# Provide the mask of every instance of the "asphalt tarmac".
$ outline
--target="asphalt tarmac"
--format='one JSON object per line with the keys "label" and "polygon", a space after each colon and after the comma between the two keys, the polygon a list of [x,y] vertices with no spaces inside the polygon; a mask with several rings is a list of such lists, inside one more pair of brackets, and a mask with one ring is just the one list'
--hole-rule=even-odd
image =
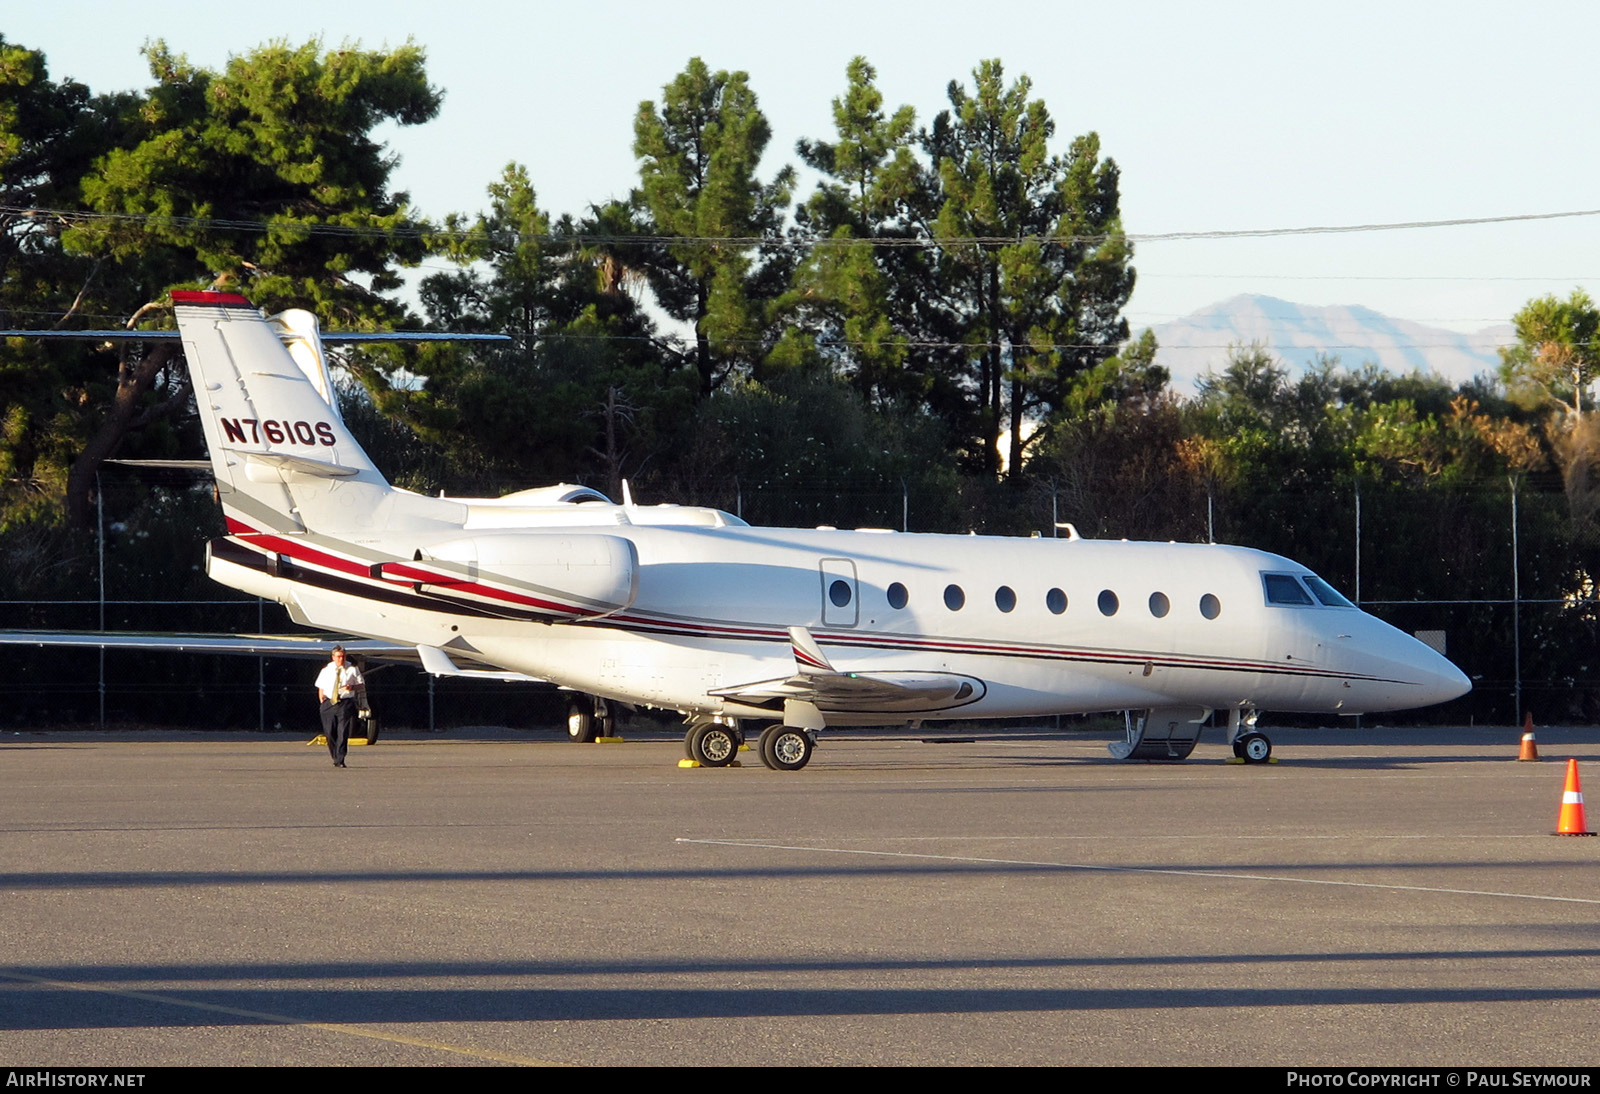
{"label": "asphalt tarmac", "polygon": [[287,737],[23,734],[0,737],[0,1066],[305,1065],[1164,1064],[1593,1066],[1600,976],[1600,839],[1553,838],[1568,755],[1600,792],[1600,737],[1594,729],[1539,731],[1543,763],[1514,762],[1520,730],[1498,729],[1277,731],[1277,765],[1237,766],[1213,739],[1183,765],[1118,764],[1106,758],[1104,734],[989,735],[943,744],[908,735],[832,733],[802,773],[768,772],[748,753],[741,769],[680,770],[681,741],[662,737],[580,747],[547,735],[386,740],[333,770],[324,750]]}

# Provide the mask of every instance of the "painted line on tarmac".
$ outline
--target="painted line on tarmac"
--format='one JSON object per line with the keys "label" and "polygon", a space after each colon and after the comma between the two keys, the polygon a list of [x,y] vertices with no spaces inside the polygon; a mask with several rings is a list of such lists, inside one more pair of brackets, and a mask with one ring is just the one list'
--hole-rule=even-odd
{"label": "painted line on tarmac", "polygon": [[828,854],[849,855],[987,865],[1041,867],[1063,870],[1240,880],[1440,894],[1506,898],[1538,901],[1600,905],[1600,898],[1582,898],[1535,894],[1405,885],[1187,869],[1118,866],[1039,860],[1025,860],[834,847],[806,846],[750,841],[678,837],[675,842],[680,843]]}
{"label": "painted line on tarmac", "polygon": [[343,1023],[323,1023],[295,1017],[186,999],[178,996],[40,977],[14,970],[0,969],[0,978],[53,988],[101,993],[132,1000],[156,1003],[286,1026],[294,1026],[468,1056],[504,1064],[541,1067],[571,1066],[553,1061],[516,1056],[390,1033],[366,1027]]}
{"label": "painted line on tarmac", "polygon": [[[1257,840],[1279,842],[1302,841],[1392,841],[1513,840],[1531,839],[1549,843],[1549,833],[1474,833],[1352,834],[1342,833],[1318,834],[1255,834],[1230,832],[1223,835],[1212,833],[1162,834],[1159,839],[1174,841],[1190,840],[1215,842],[1224,839],[1231,841]],[[1147,843],[1151,837],[1143,834],[1123,836],[1102,834],[1077,836],[1054,834],[997,834],[991,835],[874,836],[854,838],[845,837],[841,842],[880,842],[886,838],[898,843],[978,841],[987,842],[1022,842],[1027,841],[1082,842],[1100,845],[1113,841]],[[697,842],[686,838],[679,842]]]}

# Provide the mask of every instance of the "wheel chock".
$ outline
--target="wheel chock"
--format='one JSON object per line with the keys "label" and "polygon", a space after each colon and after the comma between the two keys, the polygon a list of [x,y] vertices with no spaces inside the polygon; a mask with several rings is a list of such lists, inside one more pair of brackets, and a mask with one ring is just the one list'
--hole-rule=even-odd
{"label": "wheel chock", "polygon": [[595,738],[593,743],[602,744],[600,743],[612,744],[624,742],[624,738],[617,736],[599,736]]}
{"label": "wheel chock", "polygon": [[[365,737],[352,737],[347,740],[347,745],[352,747],[361,746],[367,746],[371,743],[369,739]],[[318,734],[307,742],[307,746],[314,746],[327,747],[327,741],[326,736],[322,734]]]}
{"label": "wheel chock", "polygon": [[687,758],[679,760],[677,766],[682,769],[697,768],[703,766],[699,761]]}

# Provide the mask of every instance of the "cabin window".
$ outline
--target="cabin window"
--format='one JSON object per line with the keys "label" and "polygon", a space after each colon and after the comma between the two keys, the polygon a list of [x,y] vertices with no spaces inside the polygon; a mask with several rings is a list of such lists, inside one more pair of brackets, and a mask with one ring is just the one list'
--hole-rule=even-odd
{"label": "cabin window", "polygon": [[1301,577],[1319,602],[1325,606],[1353,608],[1356,606],[1324,580],[1314,575],[1306,574]]}
{"label": "cabin window", "polygon": [[1203,595],[1199,603],[1201,613],[1207,620],[1215,620],[1220,614],[1221,609],[1220,600],[1213,594],[1208,593]]}
{"label": "cabin window", "polygon": [[965,599],[964,592],[960,586],[952,584],[947,586],[944,591],[944,601],[948,609],[952,611],[960,611],[964,605]]}
{"label": "cabin window", "polygon": [[1313,606],[1315,602],[1293,574],[1263,572],[1262,576],[1267,604],[1277,606]]}
{"label": "cabin window", "polygon": [[1113,616],[1118,611],[1119,603],[1117,595],[1112,590],[1102,590],[1098,598],[1098,606],[1101,613],[1108,617]]}
{"label": "cabin window", "polygon": [[1002,612],[1008,613],[1014,610],[1017,600],[1014,590],[1006,586],[1001,586],[996,590],[995,601],[997,608]]}
{"label": "cabin window", "polygon": [[1058,588],[1052,588],[1047,592],[1046,601],[1048,609],[1054,614],[1062,614],[1066,610],[1068,602],[1065,592]]}
{"label": "cabin window", "polygon": [[849,583],[841,579],[833,581],[829,587],[829,598],[836,607],[844,607],[850,603],[852,594]]}
{"label": "cabin window", "polygon": [[889,605],[896,610],[903,609],[908,601],[908,593],[906,587],[898,581],[888,587],[886,594]]}
{"label": "cabin window", "polygon": [[1164,593],[1156,592],[1149,597],[1149,610],[1153,617],[1160,618],[1167,616],[1170,610],[1170,600]]}

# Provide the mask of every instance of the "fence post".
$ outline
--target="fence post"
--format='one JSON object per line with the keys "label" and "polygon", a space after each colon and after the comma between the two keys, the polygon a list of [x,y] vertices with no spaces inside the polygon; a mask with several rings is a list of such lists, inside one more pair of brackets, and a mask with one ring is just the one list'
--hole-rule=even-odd
{"label": "fence post", "polygon": [[1355,603],[1359,606],[1361,599],[1361,552],[1362,530],[1362,509],[1359,479],[1354,480],[1355,556],[1354,585]]}
{"label": "fence post", "polygon": [[1520,724],[1523,713],[1522,683],[1520,649],[1520,560],[1517,482],[1516,476],[1511,474],[1508,478],[1511,489],[1512,576],[1514,668],[1514,713],[1513,724]]}
{"label": "fence post", "polygon": [[[97,550],[99,631],[103,634],[106,629],[106,605],[103,494],[99,469],[95,471],[95,483],[97,519]],[[98,722],[100,730],[105,730],[106,686],[105,661],[105,648],[102,644],[98,652],[98,695],[99,707]]]}
{"label": "fence post", "polygon": [[[265,733],[265,697],[264,656],[258,656],[258,731]],[[256,630],[258,634],[264,634],[264,600],[258,596],[257,600],[258,618]]]}

